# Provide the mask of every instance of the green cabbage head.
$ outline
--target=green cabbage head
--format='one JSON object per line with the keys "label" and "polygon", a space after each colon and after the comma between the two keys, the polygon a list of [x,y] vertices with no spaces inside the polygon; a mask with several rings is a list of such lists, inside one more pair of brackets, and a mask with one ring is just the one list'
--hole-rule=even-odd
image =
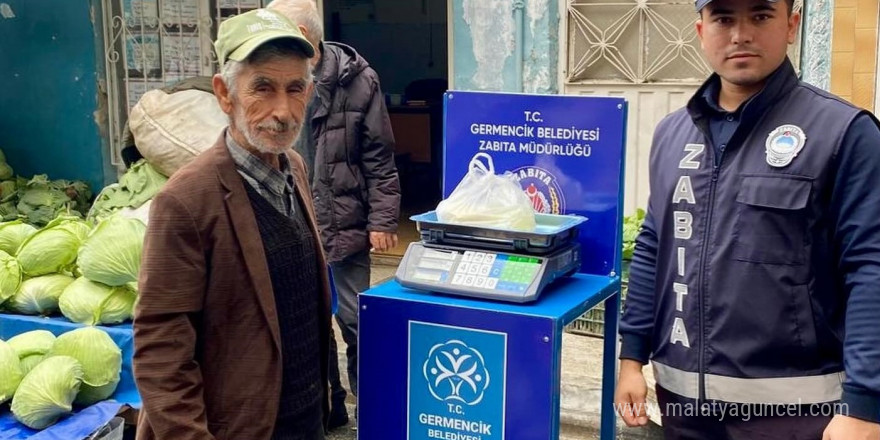
{"label": "green cabbage head", "polygon": [[71,412],[74,400],[79,392],[83,376],[82,366],[76,359],[69,356],[52,356],[45,359],[33,368],[30,372],[22,381],[12,400],[11,410],[16,420],[33,429],[41,430],[55,423],[61,416]]}
{"label": "green cabbage head", "polygon": [[0,405],[13,397],[24,375],[21,370],[19,358],[14,349],[6,342],[0,340]]}
{"label": "green cabbage head", "polygon": [[90,405],[109,398],[115,391],[120,379],[122,364],[122,352],[108,334],[102,330],[92,327],[82,327],[59,336],[47,356],[53,356],[60,355],[73,357],[82,365],[83,373],[83,383],[75,400],[75,404]]}
{"label": "green cabbage head", "polygon": [[62,216],[53,220],[45,227],[27,238],[22,244],[17,255],[23,271],[26,275],[33,277],[70,270],[76,260],[78,250],[91,229],[86,222],[75,217],[66,217]]}
{"label": "green cabbage head", "polygon": [[119,323],[131,318],[136,298],[136,293],[126,286],[112,287],[81,277],[69,285],[62,294],[59,300],[59,307],[63,315],[72,321],[88,325],[111,324]]}
{"label": "green cabbage head", "polygon": [[15,295],[19,288],[22,280],[22,271],[17,259],[5,252],[0,251],[0,303],[4,302]]}
{"label": "green cabbage head", "polygon": [[28,279],[22,282],[18,292],[5,304],[8,308],[17,313],[32,315],[49,315],[57,311],[59,299],[66,287],[72,283],[75,279],[69,276],[61,274],[51,274]]}
{"label": "green cabbage head", "polygon": [[8,340],[8,344],[14,349],[20,360],[22,373],[26,375],[40,362],[44,359],[45,354],[51,350],[56,338],[51,332],[44,330],[35,330],[20,334]]}
{"label": "green cabbage head", "polygon": [[25,377],[30,371],[45,359],[45,355],[34,354],[26,357],[20,358],[20,363],[22,372]]}
{"label": "green cabbage head", "polygon": [[111,286],[120,286],[130,282],[137,281],[146,226],[139,220],[117,216],[112,216],[101,222],[91,233],[79,250],[77,263],[83,275],[91,280]]}
{"label": "green cabbage head", "polygon": [[0,180],[4,180],[9,179],[14,176],[14,171],[11,166],[7,163],[6,162],[2,162],[1,164],[0,162]]}
{"label": "green cabbage head", "polygon": [[8,222],[0,224],[0,250],[12,255],[16,255],[21,244],[30,236],[37,232],[37,228],[20,220]]}

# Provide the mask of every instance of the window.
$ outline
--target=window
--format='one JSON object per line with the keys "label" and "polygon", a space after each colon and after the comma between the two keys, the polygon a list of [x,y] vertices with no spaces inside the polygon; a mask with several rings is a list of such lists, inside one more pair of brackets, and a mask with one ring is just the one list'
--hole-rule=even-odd
{"label": "window", "polygon": [[[654,83],[665,84],[686,83],[697,84],[712,72],[702,55],[694,25],[697,18],[693,1],[681,0],[567,0],[567,27],[568,31],[567,64],[567,82],[572,83],[613,83],[635,84]],[[790,55],[797,68],[799,62],[799,43],[791,46]],[[802,10],[803,0],[795,0],[795,10]]]}
{"label": "window", "polygon": [[121,165],[120,153],[122,133],[130,110],[147,91],[167,86],[183,79],[214,74],[219,69],[212,45],[219,23],[232,16],[262,6],[270,0],[103,0],[105,56],[112,164]]}

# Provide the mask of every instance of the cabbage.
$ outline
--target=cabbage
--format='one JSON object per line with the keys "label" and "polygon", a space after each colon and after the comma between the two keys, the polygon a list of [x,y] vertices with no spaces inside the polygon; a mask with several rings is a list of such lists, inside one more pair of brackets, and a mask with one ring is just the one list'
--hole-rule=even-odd
{"label": "cabbage", "polygon": [[16,194],[18,193],[17,188],[17,184],[15,180],[5,180],[0,183],[0,201],[4,202],[4,203],[12,201],[14,202]]}
{"label": "cabbage", "polygon": [[83,275],[91,280],[111,286],[118,286],[131,282],[137,281],[146,226],[141,221],[117,216],[113,216],[101,222],[89,236],[79,250],[77,263]]}
{"label": "cabbage", "polygon": [[55,342],[56,338],[53,333],[46,330],[35,330],[20,334],[6,341],[14,350],[19,358],[21,358],[36,354],[42,355],[47,353],[52,347]]}
{"label": "cabbage", "polygon": [[45,355],[35,354],[20,358],[21,370],[24,377],[37,365],[45,359]]}
{"label": "cabbage", "polygon": [[122,364],[122,352],[106,332],[93,327],[84,327],[63,334],[58,337],[48,356],[60,355],[73,357],[82,365],[83,381],[79,394],[76,398],[75,403],[83,405],[90,405],[106,399],[112,395],[119,383]]}
{"label": "cabbage", "polygon": [[74,278],[66,275],[58,274],[52,274],[28,279],[21,283],[19,290],[6,304],[8,308],[17,313],[33,315],[49,315],[57,311],[59,299],[65,288],[73,282]]}
{"label": "cabbage", "polygon": [[0,162],[0,180],[5,180],[10,178],[14,176],[14,171],[10,165],[8,163],[4,162]]}
{"label": "cabbage", "polygon": [[24,273],[32,277],[69,270],[77,258],[77,251],[91,229],[87,223],[74,217],[62,216],[50,222],[46,227],[27,238],[22,244],[17,255]]}
{"label": "cabbage", "polygon": [[95,199],[93,206],[89,214],[89,219],[104,219],[125,208],[139,208],[157,194],[168,179],[144,160],[140,160],[131,166],[129,170],[119,178],[119,184],[113,184],[105,187]]}
{"label": "cabbage", "polygon": [[8,340],[8,344],[13,348],[20,359],[22,373],[26,376],[37,364],[43,360],[44,356],[52,347],[55,341],[55,336],[51,332],[44,330],[35,330],[20,334]]}
{"label": "cabbage", "polygon": [[5,221],[11,221],[17,219],[19,215],[14,201],[4,202],[0,203],[0,220]]}
{"label": "cabbage", "polygon": [[83,370],[81,364],[75,359],[69,356],[53,356],[45,359],[33,368],[30,372],[22,381],[12,401],[11,410],[16,420],[33,429],[41,430],[53,424],[63,415],[71,412],[73,402],[80,389],[83,376]]}
{"label": "cabbage", "polygon": [[16,294],[21,284],[22,278],[22,271],[16,258],[0,250],[0,303],[2,303]]}
{"label": "cabbage", "polygon": [[61,215],[69,215],[80,217],[88,211],[88,201],[91,197],[91,191],[87,183],[78,181],[57,180],[51,181],[47,175],[36,175],[30,180],[23,179],[17,184],[19,198],[16,207],[19,214],[27,219],[28,223],[40,226],[46,225]]}
{"label": "cabbage", "polygon": [[119,323],[131,318],[136,295],[133,291],[126,286],[112,287],[91,281],[85,277],[81,277],[69,285],[62,294],[59,300],[59,306],[63,315],[72,321],[88,325],[93,325]]}
{"label": "cabbage", "polygon": [[6,342],[0,340],[0,404],[1,404],[12,398],[22,380],[23,374],[21,370],[19,358],[14,349]]}
{"label": "cabbage", "polygon": [[25,223],[20,220],[0,224],[0,250],[15,256],[21,244],[31,235],[37,232],[37,228]]}

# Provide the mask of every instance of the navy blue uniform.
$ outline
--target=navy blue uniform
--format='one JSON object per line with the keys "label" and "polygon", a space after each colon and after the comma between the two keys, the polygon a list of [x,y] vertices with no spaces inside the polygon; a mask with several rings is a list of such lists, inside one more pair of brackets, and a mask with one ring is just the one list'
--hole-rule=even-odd
{"label": "navy blue uniform", "polygon": [[832,95],[799,81],[788,59],[769,77],[764,89],[733,112],[726,112],[716,105],[721,79],[713,74],[684,108],[670,115],[658,125],[651,154],[651,193],[646,219],[633,256],[626,307],[620,330],[623,340],[621,358],[646,362],[651,358],[659,387],[693,401],[753,404],[816,404],[842,400],[850,416],[880,422],[880,212],[880,130],[874,116]]}

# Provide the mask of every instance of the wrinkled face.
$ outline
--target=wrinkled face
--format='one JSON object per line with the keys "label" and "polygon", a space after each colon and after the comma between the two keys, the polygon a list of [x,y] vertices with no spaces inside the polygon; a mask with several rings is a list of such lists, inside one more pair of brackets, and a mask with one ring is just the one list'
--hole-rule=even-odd
{"label": "wrinkled face", "polygon": [[225,112],[231,116],[231,129],[238,131],[253,148],[263,153],[279,154],[292,147],[301,127],[307,102],[307,91],[309,72],[309,59],[292,57],[276,57],[259,64],[245,64],[237,78],[233,93],[228,93],[225,100],[221,97],[221,106]]}
{"label": "wrinkled face", "polygon": [[745,87],[761,84],[785,59],[788,45],[795,41],[800,18],[798,13],[788,14],[787,0],[780,0],[774,3],[763,0],[714,0],[701,10],[701,16],[696,25],[702,48],[711,67],[726,82]]}

